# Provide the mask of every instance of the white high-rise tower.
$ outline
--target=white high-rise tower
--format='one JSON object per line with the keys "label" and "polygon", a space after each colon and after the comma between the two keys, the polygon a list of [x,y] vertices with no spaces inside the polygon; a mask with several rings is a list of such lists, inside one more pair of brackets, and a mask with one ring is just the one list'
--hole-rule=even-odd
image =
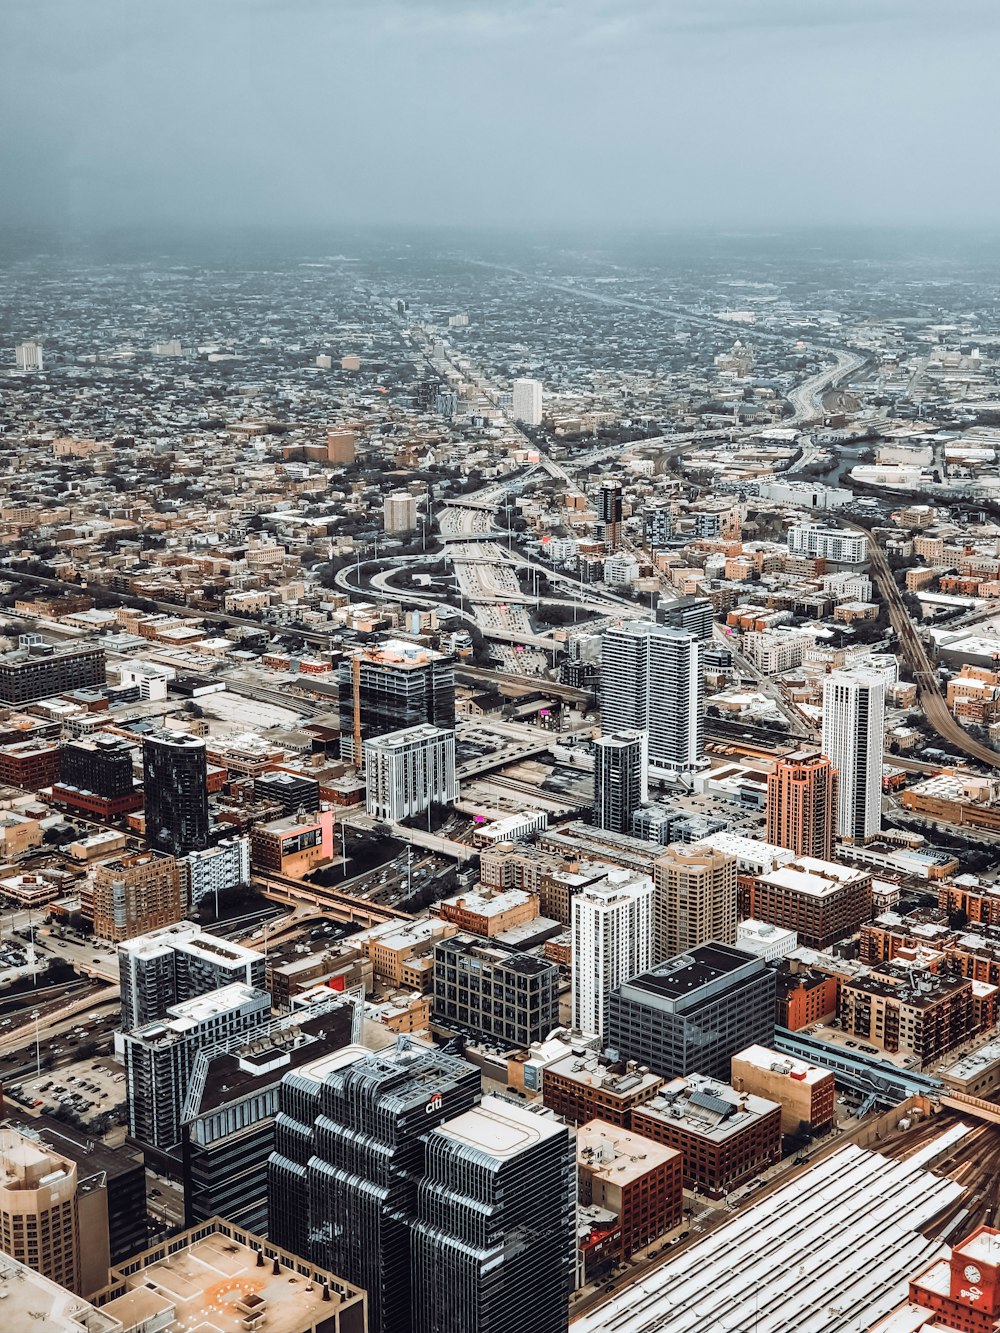
{"label": "white high-rise tower", "polygon": [[512,397],[512,415],[515,420],[534,427],[542,423],[542,399],[543,387],[541,382],[530,378],[519,378],[513,382]]}
{"label": "white high-rise tower", "polygon": [[886,682],[884,675],[860,672],[834,672],[825,680],[823,701],[822,753],[829,759],[838,773],[836,829],[839,837],[859,844],[879,834],[881,826],[881,810]]}
{"label": "white high-rise tower", "polygon": [[605,1034],[607,998],[616,987],[653,966],[653,880],[623,869],[611,871],[604,881],[587,887],[572,898],[572,1026],[588,1033]]}
{"label": "white high-rise tower", "polygon": [[697,633],[682,628],[649,622],[633,622],[608,628],[602,641],[599,693],[602,732],[607,735],[620,731],[638,730],[648,733],[648,762],[651,767],[662,772],[688,773],[700,766],[704,752],[703,681]]}
{"label": "white high-rise tower", "polygon": [[15,361],[17,369],[23,371],[41,371],[43,367],[43,349],[41,344],[29,340],[16,345],[15,350]]}

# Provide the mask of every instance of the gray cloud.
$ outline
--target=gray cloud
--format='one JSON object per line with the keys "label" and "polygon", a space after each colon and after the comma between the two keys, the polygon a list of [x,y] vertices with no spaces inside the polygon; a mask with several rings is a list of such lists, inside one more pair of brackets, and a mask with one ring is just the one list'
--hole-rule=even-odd
{"label": "gray cloud", "polygon": [[1000,8],[990,0],[843,0],[355,0],[36,0],[35,5],[0,5],[0,106],[8,132],[0,142],[0,220],[69,224],[310,225],[332,222],[656,225],[882,222],[995,223],[1000,206],[991,135],[998,108],[993,58]]}

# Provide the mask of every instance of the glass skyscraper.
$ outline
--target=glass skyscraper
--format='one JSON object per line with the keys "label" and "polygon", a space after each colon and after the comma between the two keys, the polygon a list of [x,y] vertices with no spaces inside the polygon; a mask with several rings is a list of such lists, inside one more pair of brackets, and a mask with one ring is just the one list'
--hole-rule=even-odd
{"label": "glass skyscraper", "polygon": [[567,1327],[575,1235],[576,1162],[574,1145],[566,1126],[552,1115],[536,1113],[498,1096],[485,1096],[480,1105],[434,1129],[427,1138],[426,1175],[418,1190],[418,1218],[413,1230],[413,1333],[506,1333],[510,1330],[529,1330],[533,1333],[562,1333]]}
{"label": "glass skyscraper", "polygon": [[464,1060],[437,1050],[409,1046],[404,1038],[395,1048],[377,1054],[353,1045],[311,1067],[289,1074],[282,1083],[269,1176],[270,1238],[319,1264],[321,1256],[337,1261],[332,1269],[368,1292],[370,1333],[409,1333],[413,1327],[410,1252],[411,1229],[417,1212],[417,1188],[424,1174],[425,1138],[436,1125],[473,1107],[480,1097],[480,1070]]}

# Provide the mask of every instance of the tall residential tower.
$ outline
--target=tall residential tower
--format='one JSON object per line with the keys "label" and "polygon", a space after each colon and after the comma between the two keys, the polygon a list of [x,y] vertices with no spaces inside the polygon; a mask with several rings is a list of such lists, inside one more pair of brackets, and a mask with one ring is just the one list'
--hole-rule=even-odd
{"label": "tall residential tower", "polygon": [[648,876],[637,876],[628,870],[614,869],[602,882],[585,888],[572,897],[572,1026],[584,1032],[603,1035],[606,1029],[606,1009],[609,993],[624,982],[649,969],[654,963],[653,934],[653,882]]}
{"label": "tall residential tower", "polygon": [[672,843],[654,863],[654,951],[658,962],[714,941],[729,945],[735,943],[737,918],[737,861],[735,856],[717,849]]}
{"label": "tall residential tower", "polygon": [[838,777],[831,760],[818,752],[802,751],[779,758],[768,780],[767,805],[767,843],[793,850],[797,854],[827,861],[832,860],[837,813]]}
{"label": "tall residential tower", "polygon": [[514,381],[512,389],[512,406],[511,413],[514,420],[530,426],[541,425],[543,409],[542,405],[543,387],[540,381],[528,378],[520,378]]}
{"label": "tall residential tower", "polygon": [[623,731],[604,735],[596,740],[594,746],[594,818],[598,827],[621,833],[630,833],[633,812],[648,800],[647,753],[647,734],[641,731]]}
{"label": "tall residential tower", "polygon": [[850,842],[863,843],[877,835],[881,827],[881,811],[886,682],[883,676],[873,673],[834,672],[825,680],[823,699],[822,754],[830,760],[837,774],[837,835]]}
{"label": "tall residential tower", "polygon": [[650,767],[663,772],[690,773],[701,765],[704,749],[704,685],[698,635],[690,630],[648,622],[631,622],[608,628],[602,642],[599,694],[602,727],[606,735],[619,731],[635,730],[648,732],[648,756]]}

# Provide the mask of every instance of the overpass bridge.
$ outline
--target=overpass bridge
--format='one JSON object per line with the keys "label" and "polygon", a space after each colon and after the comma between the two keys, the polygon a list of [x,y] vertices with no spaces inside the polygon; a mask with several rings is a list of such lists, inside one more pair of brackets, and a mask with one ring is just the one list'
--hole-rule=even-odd
{"label": "overpass bridge", "polygon": [[957,1091],[950,1091],[940,1098],[941,1105],[960,1112],[994,1124],[1000,1124],[1000,1105],[992,1102]]}
{"label": "overpass bridge", "polygon": [[479,667],[469,666],[459,663],[456,667],[456,677],[464,682],[484,686],[492,686],[515,697],[519,694],[537,693],[572,704],[594,704],[595,692],[540,678],[530,678]]}

